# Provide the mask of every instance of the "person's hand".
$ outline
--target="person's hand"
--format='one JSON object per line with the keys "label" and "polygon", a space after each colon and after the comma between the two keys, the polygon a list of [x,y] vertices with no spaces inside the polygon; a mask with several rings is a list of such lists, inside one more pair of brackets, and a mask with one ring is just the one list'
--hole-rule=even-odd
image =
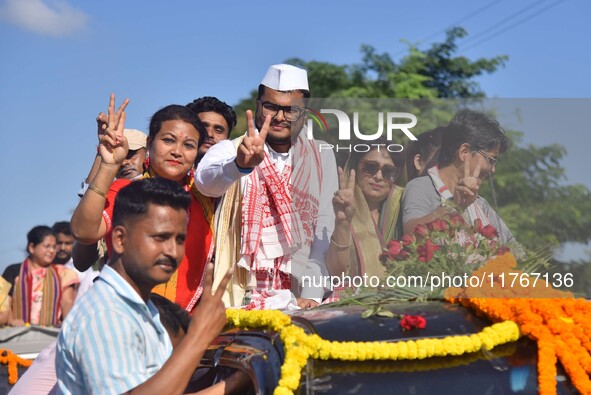
{"label": "person's hand", "polygon": [[191,322],[187,332],[187,336],[195,336],[205,348],[216,338],[224,327],[227,321],[224,304],[222,301],[222,297],[231,278],[233,273],[233,269],[229,269],[220,283],[215,293],[212,294],[212,288],[214,273],[214,266],[211,262],[207,266],[203,291],[200,301],[192,316]]}
{"label": "person's hand", "polygon": [[267,115],[264,123],[258,134],[256,132],[252,111],[248,109],[246,112],[248,128],[247,134],[243,139],[237,150],[236,163],[240,168],[254,168],[264,160],[264,146],[270,123],[272,118]]}
{"label": "person's hand", "polygon": [[[128,152],[128,143],[123,133],[126,116],[125,109],[130,101],[126,98],[115,113],[115,94],[111,94],[106,122],[106,128],[102,128],[102,124],[99,124],[99,151],[102,163],[114,165],[120,165],[126,157]],[[97,117],[97,123],[101,122]]]}
{"label": "person's hand", "polygon": [[316,307],[320,304],[319,303],[313,300],[304,298],[296,298],[298,305],[300,308],[304,309]]}
{"label": "person's hand", "polygon": [[346,175],[343,169],[339,167],[338,169],[339,183],[339,189],[335,194],[333,198],[333,207],[335,214],[335,223],[346,222],[350,223],[352,221],[355,211],[355,200],[354,193],[356,180],[355,175],[355,170],[351,170],[348,181]]}
{"label": "person's hand", "polygon": [[108,115],[101,111],[98,115],[96,119],[97,125],[97,136],[100,144],[100,136],[104,133],[108,126]]}
{"label": "person's hand", "polygon": [[481,166],[481,161],[478,161],[472,175],[470,175],[470,161],[466,160],[464,163],[464,177],[460,178],[454,192],[454,202],[463,210],[472,204],[478,196],[478,192],[481,182],[480,176]]}

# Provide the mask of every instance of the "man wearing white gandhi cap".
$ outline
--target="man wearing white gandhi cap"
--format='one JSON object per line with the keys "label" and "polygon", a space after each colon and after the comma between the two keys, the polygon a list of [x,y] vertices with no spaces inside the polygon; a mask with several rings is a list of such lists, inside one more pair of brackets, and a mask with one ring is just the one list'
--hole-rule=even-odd
{"label": "man wearing white gandhi cap", "polygon": [[280,64],[270,66],[259,86],[255,117],[247,110],[248,130],[245,135],[232,141],[223,141],[210,148],[198,166],[195,177],[196,187],[206,196],[223,197],[216,211],[215,226],[215,287],[229,266],[235,266],[234,282],[228,286],[224,301],[227,306],[246,306],[251,309],[278,309],[294,307],[312,307],[320,303],[327,289],[312,284],[320,284],[321,276],[327,275],[325,257],[334,224],[332,197],[339,187],[334,154],[329,150],[320,151],[318,146],[324,142],[308,138],[304,123],[307,116],[305,101],[310,95],[306,70],[291,65]]}

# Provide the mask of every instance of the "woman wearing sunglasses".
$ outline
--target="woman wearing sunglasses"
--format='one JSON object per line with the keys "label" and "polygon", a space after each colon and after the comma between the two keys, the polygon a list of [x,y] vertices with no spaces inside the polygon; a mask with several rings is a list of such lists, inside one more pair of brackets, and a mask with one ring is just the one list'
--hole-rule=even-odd
{"label": "woman wearing sunglasses", "polygon": [[[385,274],[385,269],[378,259],[388,241],[399,238],[400,232],[399,219],[400,205],[403,188],[395,184],[404,167],[404,155],[400,152],[389,152],[386,147],[390,144],[385,140],[379,140],[372,144],[373,149],[364,153],[353,152],[350,156],[345,170],[339,169],[339,188],[333,199],[335,215],[335,229],[330,241],[327,257],[327,266],[331,275],[339,277],[343,274],[351,276],[381,276]],[[337,290],[332,298],[339,295]]]}

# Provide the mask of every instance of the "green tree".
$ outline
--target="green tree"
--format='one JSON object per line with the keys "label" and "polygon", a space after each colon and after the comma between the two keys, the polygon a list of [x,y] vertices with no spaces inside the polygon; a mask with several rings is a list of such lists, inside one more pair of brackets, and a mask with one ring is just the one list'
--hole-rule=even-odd
{"label": "green tree", "polygon": [[565,148],[557,144],[541,147],[533,145],[522,146],[522,133],[513,132],[509,134],[511,141],[510,149],[502,157],[498,164],[494,178],[490,179],[494,187],[495,195],[493,195],[490,184],[484,184],[480,193],[490,198],[495,197],[501,215],[520,242],[533,250],[558,245],[565,242],[588,242],[591,238],[591,193],[584,185],[566,185],[566,178],[560,162],[566,154]]}
{"label": "green tree", "polygon": [[573,292],[578,297],[591,298],[591,252],[587,254],[587,259],[564,263],[555,265],[551,272],[554,273],[558,273],[562,275],[561,277],[552,277],[558,279],[573,279],[572,284],[567,281],[563,282],[562,290]]}

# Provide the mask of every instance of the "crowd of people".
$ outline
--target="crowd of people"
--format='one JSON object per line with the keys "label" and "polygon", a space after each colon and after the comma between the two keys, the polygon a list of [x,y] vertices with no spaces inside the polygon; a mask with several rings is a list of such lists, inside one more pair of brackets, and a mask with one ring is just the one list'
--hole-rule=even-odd
{"label": "crowd of people", "polygon": [[[500,124],[483,113],[461,109],[447,125],[421,134],[403,152],[389,152],[377,140],[368,152],[352,152],[344,168],[338,168],[332,151],[318,149],[323,142],[308,137],[306,100],[311,94],[306,71],[288,64],[272,65],[260,82],[255,112],[246,111],[247,131],[238,138],[228,139],[237,122],[233,108],[214,97],[203,97],[185,105],[169,105],[153,113],[147,135],[138,130],[125,128],[127,99],[117,108],[115,95],[111,95],[107,112],[97,115],[98,144],[95,159],[78,195],[82,197],[69,222],[58,222],[51,227],[37,226],[27,234],[27,258],[21,263],[8,266],[0,283],[0,324],[62,326],[57,342],[44,351],[14,389],[14,393],[137,393],[142,392],[183,393],[205,350],[225,325],[225,308],[262,309],[290,309],[310,308],[337,300],[342,290],[304,285],[303,277],[386,275],[379,258],[388,242],[413,232],[416,226],[458,212],[471,224],[478,220],[497,229],[500,243],[515,240],[508,228],[478,191],[483,180],[494,173],[498,156],[509,146]],[[248,379],[239,373],[207,390],[216,393],[239,391]]]}

